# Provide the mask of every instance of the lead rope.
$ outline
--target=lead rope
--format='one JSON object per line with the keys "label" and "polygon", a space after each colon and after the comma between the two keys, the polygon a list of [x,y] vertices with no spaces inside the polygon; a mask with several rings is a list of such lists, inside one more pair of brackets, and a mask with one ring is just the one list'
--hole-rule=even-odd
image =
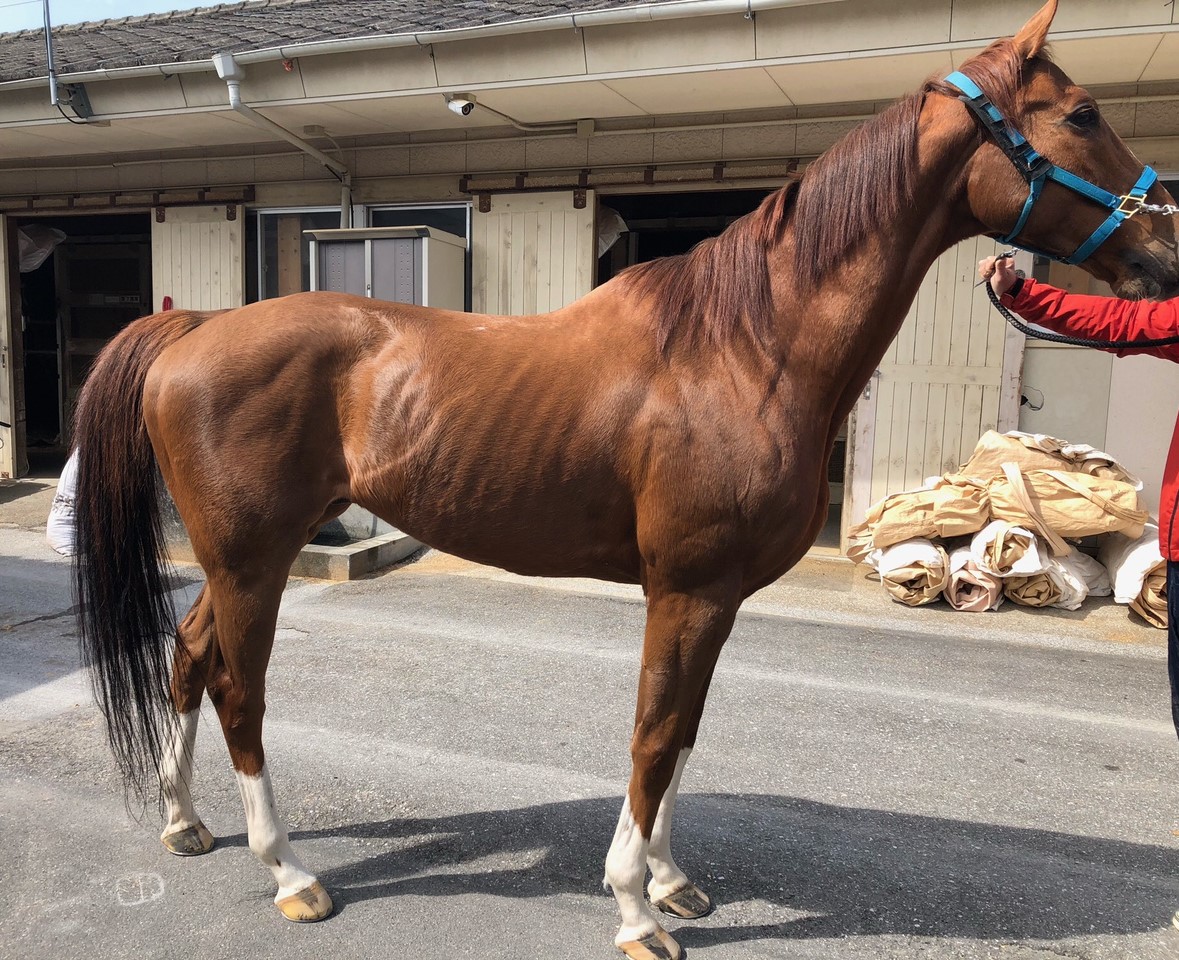
{"label": "lead rope", "polygon": [[1030,337],[1056,343],[1102,349],[1147,348],[1179,344],[1179,335],[1163,338],[1122,341],[1076,338],[1031,327],[1023,323],[1003,305],[988,281],[986,285],[986,292],[991,302],[1004,319],[1020,332]]}
{"label": "lead rope", "polygon": [[[1117,341],[1077,338],[1033,328],[1022,322],[1005,307],[1001,303],[999,297],[994,291],[989,281],[985,281],[986,291],[992,304],[1004,319],[1016,329],[1027,336],[1051,342],[1102,349],[1128,349],[1147,348],[1179,344],[1179,335],[1161,338],[1126,341]],[[1137,206],[1130,212],[1130,216],[1145,213],[1172,216],[1179,214],[1179,204],[1151,204],[1137,198],[1123,198],[1123,200],[1137,200]],[[1001,256],[1007,257],[1014,256],[1012,251]]]}

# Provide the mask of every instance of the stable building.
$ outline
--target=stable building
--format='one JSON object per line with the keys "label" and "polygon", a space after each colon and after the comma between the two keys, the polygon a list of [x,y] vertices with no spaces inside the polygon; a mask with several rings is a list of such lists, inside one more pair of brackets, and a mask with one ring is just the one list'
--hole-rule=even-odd
{"label": "stable building", "polygon": [[[1001,33],[1014,32],[1040,0],[895,0],[689,0],[416,4],[403,0],[255,0],[201,9],[62,27],[52,33],[58,103],[51,103],[44,33],[36,30],[0,36],[0,475],[10,478],[65,456],[76,395],[97,350],[126,323],[155,309],[228,307],[312,288],[315,234],[333,229],[423,227],[457,239],[465,250],[463,302],[473,311],[538,313],[570,302],[629,265],[684,250],[739,218],[848,131],[933,74],[946,75]],[[896,341],[862,395],[828,467],[834,508],[819,549],[838,550],[843,529],[879,497],[955,467],[989,428],[1043,431],[1107,449],[1144,477],[1153,510],[1179,384],[1166,362],[1031,342],[1006,328],[974,285],[975,262],[997,246],[981,238],[947,252],[930,272]],[[1179,26],[1173,6],[1153,0],[1063,0],[1051,47],[1063,69],[1094,92],[1108,121],[1165,180],[1179,179]],[[1082,272],[1021,256],[1022,268],[1066,287],[1104,292]]]}

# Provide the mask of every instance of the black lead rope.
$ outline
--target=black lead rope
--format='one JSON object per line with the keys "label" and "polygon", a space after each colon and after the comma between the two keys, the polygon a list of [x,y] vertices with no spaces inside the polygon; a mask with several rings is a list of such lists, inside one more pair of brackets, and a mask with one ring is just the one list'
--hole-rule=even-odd
{"label": "black lead rope", "polygon": [[1027,336],[1051,342],[1102,349],[1141,349],[1179,344],[1179,335],[1162,338],[1122,341],[1077,338],[1033,328],[1022,322],[1004,306],[988,281],[985,285],[987,294],[995,309],[1016,329]]}

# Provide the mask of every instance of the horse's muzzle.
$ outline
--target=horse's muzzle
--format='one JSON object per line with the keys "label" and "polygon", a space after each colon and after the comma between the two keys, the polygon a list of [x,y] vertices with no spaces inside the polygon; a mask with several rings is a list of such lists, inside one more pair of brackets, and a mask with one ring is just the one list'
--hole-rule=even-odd
{"label": "horse's muzzle", "polygon": [[1179,296],[1179,259],[1175,245],[1156,240],[1125,254],[1123,275],[1113,284],[1114,291],[1119,297],[1137,300],[1164,300]]}

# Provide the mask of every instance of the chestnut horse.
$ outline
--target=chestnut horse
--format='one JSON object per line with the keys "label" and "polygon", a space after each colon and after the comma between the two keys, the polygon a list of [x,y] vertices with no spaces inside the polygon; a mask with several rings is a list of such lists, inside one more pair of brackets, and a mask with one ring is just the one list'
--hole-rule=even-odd
{"label": "chestnut horse", "polygon": [[[283,588],[294,557],[322,525],[354,502],[442,551],[524,574],[591,577],[642,584],[647,606],[628,790],[604,870],[623,920],[615,942],[629,957],[671,959],[681,954],[651,907],[682,917],[702,916],[711,903],[671,857],[671,822],[682,771],[695,740],[714,666],[744,598],[783,575],[804,555],[824,523],[829,498],[824,470],[837,431],[898,329],[928,268],[940,253],[968,236],[1020,231],[1020,242],[1066,255],[1082,246],[1109,213],[1098,204],[1050,182],[1024,224],[1026,180],[960,98],[962,87],[935,79],[856,130],[749,215],[687,254],[635,267],[561,310],[535,317],[477,316],[326,293],[299,294],[217,313],[166,312],[134,322],[103,351],[86,386],[76,422],[82,643],[115,754],[130,785],[160,784],[168,818],[161,840],[176,855],[203,854],[214,842],[192,806],[189,782],[198,708],[207,689],[220,719],[245,806],[250,848],[275,875],[278,908],[293,921],[319,921],[333,909],[329,895],[292,849],[273,797],[263,751],[264,682]],[[1119,194],[1138,181],[1144,169],[1098,114],[1094,102],[1042,52],[1057,3],[1052,0],[1013,37],[996,42],[961,68],[1045,158]],[[1127,296],[1171,296],[1179,289],[1179,263],[1170,223],[1142,214],[1126,221],[1086,260],[1086,268]],[[160,569],[157,467],[184,521],[208,582],[175,630]],[[1151,200],[1170,200],[1156,184]]]}

